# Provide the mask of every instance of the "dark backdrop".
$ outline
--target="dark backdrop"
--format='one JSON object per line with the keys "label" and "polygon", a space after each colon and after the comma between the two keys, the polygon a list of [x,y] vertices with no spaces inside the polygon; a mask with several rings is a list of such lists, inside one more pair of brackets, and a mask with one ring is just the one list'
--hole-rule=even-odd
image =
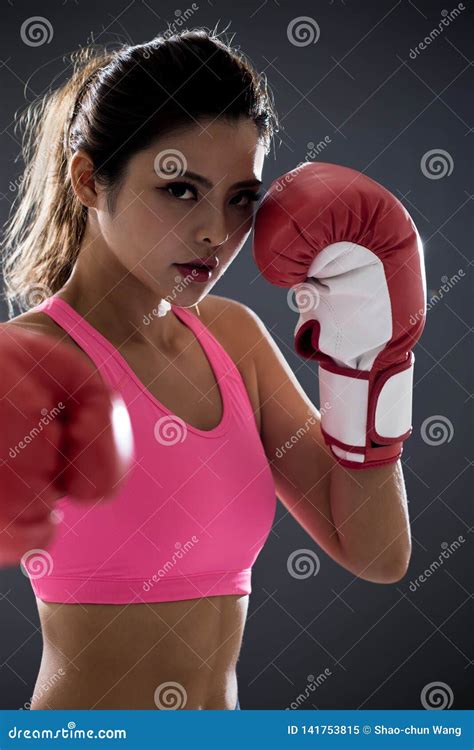
{"label": "dark backdrop", "polygon": [[[404,709],[436,704],[436,695],[442,695],[441,707],[468,708],[468,685],[472,680],[472,618],[469,595],[472,573],[472,477],[471,358],[472,262],[472,61],[473,16],[467,0],[454,18],[451,3],[423,0],[331,1],[209,0],[177,7],[171,2],[66,0],[29,3],[24,0],[4,0],[2,13],[1,218],[6,220],[21,172],[18,140],[13,129],[14,112],[43,92],[56,75],[59,82],[68,74],[61,56],[88,42],[145,41],[186,15],[188,27],[226,28],[259,69],[267,73],[283,128],[264,169],[265,184],[307,159],[340,163],[367,173],[390,189],[411,212],[424,242],[430,305],[424,336],[416,348],[413,432],[402,456],[413,532],[413,556],[407,577],[393,585],[372,584],[355,578],[325,555],[279,503],[273,531],[255,566],[249,614],[238,670],[241,706],[245,709],[281,709],[303,696],[302,709]],[[0,572],[0,708],[21,708],[31,696],[40,661],[41,636],[35,602],[28,580],[17,567]],[[318,403],[316,367],[295,355],[291,340],[297,316],[288,309],[285,290],[268,285],[256,272],[248,243],[214,292],[246,303],[263,318],[308,394]],[[292,551],[311,549],[321,560],[318,574],[299,580],[288,574],[287,561]],[[36,47],[24,42],[20,34],[23,22],[35,14],[48,19],[54,36]],[[8,316],[5,304],[0,311],[3,321]]]}

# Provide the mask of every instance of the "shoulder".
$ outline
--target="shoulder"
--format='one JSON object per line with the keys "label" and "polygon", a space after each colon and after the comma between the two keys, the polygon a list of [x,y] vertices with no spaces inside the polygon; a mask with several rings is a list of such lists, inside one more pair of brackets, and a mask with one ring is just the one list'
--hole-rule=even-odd
{"label": "shoulder", "polygon": [[250,345],[253,349],[263,337],[269,337],[269,332],[260,317],[246,304],[219,295],[208,295],[203,303],[198,304],[201,314],[201,318],[206,326],[210,328],[213,333],[219,333],[229,345],[242,346],[248,349]]}
{"label": "shoulder", "polygon": [[291,380],[292,387],[297,387],[297,379],[282,350],[293,355],[295,350],[289,344],[273,333],[273,325],[270,330],[257,313],[245,304],[215,295],[209,298],[208,306],[206,310],[206,316],[215,321],[216,326],[220,321],[219,339],[228,347],[228,351],[232,348],[232,356],[244,366],[250,367],[253,371],[261,392],[275,393]]}
{"label": "shoulder", "polygon": [[77,346],[72,338],[46,313],[33,311],[29,311],[14,317],[7,321],[7,325],[16,325],[34,331],[51,335],[60,338],[68,339]]}
{"label": "shoulder", "polygon": [[96,365],[72,337],[47,314],[39,311],[28,311],[6,321],[5,325],[15,325],[34,332],[52,336],[62,342],[72,346],[83,355],[92,366],[96,369]]}

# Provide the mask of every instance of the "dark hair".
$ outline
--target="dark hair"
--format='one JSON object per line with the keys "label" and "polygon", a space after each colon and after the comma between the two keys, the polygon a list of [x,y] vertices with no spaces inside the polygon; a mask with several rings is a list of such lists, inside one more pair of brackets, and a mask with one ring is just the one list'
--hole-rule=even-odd
{"label": "dark hair", "polygon": [[21,178],[13,214],[8,221],[3,243],[5,294],[11,315],[14,300],[23,309],[27,309],[59,290],[66,282],[72,272],[79,250],[87,219],[87,208],[77,199],[68,176],[69,159],[76,149],[82,149],[90,156],[94,165],[94,177],[107,191],[107,206],[112,213],[130,157],[150,146],[153,140],[171,131],[194,124],[201,118],[223,118],[233,123],[243,116],[252,119],[268,154],[273,134],[278,131],[278,120],[265,76],[258,73],[245,55],[205,29],[194,29],[167,36],[160,35],[145,44],[125,45],[111,52],[92,45],[72,54],[73,75],[58,89],[29,106],[20,119],[26,126],[23,141],[23,156],[26,167]]}

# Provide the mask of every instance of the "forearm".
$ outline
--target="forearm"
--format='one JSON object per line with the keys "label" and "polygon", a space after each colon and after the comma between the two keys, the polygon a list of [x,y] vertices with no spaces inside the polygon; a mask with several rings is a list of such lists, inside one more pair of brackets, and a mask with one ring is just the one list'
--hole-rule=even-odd
{"label": "forearm", "polygon": [[406,573],[411,553],[411,541],[407,500],[401,463],[398,461],[390,465],[361,471],[347,469],[337,464],[332,468],[330,483],[330,499],[332,516],[345,567],[356,575],[367,580],[377,582],[392,582],[400,579]]}

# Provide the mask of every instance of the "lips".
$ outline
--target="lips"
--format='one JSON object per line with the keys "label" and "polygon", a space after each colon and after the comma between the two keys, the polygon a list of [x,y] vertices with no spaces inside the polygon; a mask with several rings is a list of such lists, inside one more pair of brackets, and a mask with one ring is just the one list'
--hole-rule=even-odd
{"label": "lips", "polygon": [[185,266],[189,267],[213,270],[218,266],[219,262],[218,258],[216,256],[215,258],[204,260],[192,261],[184,263],[179,263],[175,265]]}

